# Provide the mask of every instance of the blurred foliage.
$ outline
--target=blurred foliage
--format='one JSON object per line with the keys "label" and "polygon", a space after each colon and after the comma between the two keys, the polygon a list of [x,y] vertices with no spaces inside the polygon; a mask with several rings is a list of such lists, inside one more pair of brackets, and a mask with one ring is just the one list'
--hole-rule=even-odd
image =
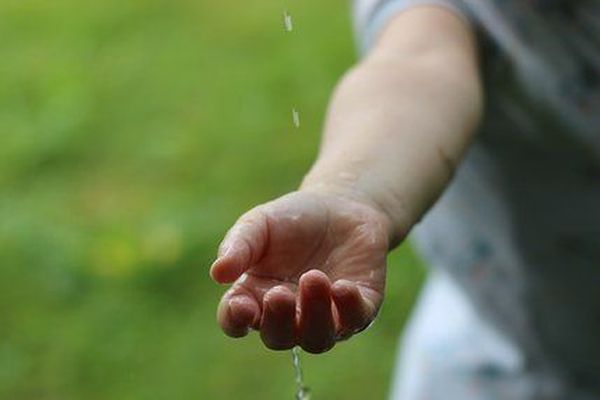
{"label": "blurred foliage", "polygon": [[[255,335],[239,342],[225,338],[214,323],[214,311],[222,289],[208,280],[207,270],[220,238],[235,218],[247,208],[295,188],[315,155],[327,98],[338,77],[355,59],[346,1],[293,3],[294,32],[283,32],[282,12],[286,2],[258,1],[239,4],[201,0],[3,0],[0,4],[0,318],[0,399],[280,399],[293,397],[293,373],[289,354],[266,351]],[[317,399],[383,398],[388,388],[397,337],[424,273],[408,248],[391,255],[389,295],[378,322],[368,332],[322,356],[303,356],[306,379]],[[302,129],[292,128],[291,107],[301,110]]]}

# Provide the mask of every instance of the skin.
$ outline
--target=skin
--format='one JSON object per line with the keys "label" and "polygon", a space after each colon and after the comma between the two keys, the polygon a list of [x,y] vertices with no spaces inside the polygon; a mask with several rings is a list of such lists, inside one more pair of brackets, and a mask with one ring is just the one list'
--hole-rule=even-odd
{"label": "skin", "polygon": [[298,190],[252,209],[240,217],[223,239],[210,272],[215,282],[232,285],[221,298],[216,317],[224,332],[231,337],[243,337],[252,329],[259,331],[264,344],[270,349],[285,350],[297,345],[312,353],[321,353],[366,328],[375,317],[384,297],[387,252],[401,242],[443,191],[470,142],[481,114],[482,96],[474,35],[467,23],[447,10],[433,6],[422,6],[400,13],[386,27],[370,54],[344,76],[332,96],[319,155]]}

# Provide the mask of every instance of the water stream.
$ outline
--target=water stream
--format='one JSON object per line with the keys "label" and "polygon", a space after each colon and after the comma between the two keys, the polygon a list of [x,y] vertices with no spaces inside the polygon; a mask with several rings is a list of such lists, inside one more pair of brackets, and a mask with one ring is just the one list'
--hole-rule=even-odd
{"label": "water stream", "polygon": [[305,385],[303,378],[303,374],[301,365],[300,360],[300,347],[295,347],[291,350],[292,356],[292,360],[295,374],[296,388],[295,400],[311,400],[311,395],[309,387]]}
{"label": "water stream", "polygon": [[[294,369],[296,387],[295,398],[297,400],[311,400],[311,395],[309,387],[305,385],[303,378],[303,373],[300,358],[300,347],[294,347],[291,351],[293,367]],[[284,30],[289,33],[293,31],[293,22],[292,17],[288,10],[284,10],[283,14]],[[297,130],[300,126],[300,114],[295,107],[292,110],[293,125]]]}

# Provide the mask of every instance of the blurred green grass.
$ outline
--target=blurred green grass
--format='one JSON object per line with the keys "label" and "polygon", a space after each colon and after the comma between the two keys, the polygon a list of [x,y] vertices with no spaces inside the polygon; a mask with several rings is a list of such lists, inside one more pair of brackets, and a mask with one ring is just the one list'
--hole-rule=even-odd
{"label": "blurred green grass", "polygon": [[[100,2],[72,0],[4,0],[0,5],[0,303],[0,399],[280,399],[293,397],[293,373],[289,354],[264,350],[255,335],[239,342],[224,338],[214,323],[214,310],[222,289],[209,281],[207,270],[221,236],[238,215],[251,206],[295,188],[314,157],[328,94],[355,57],[346,2],[277,2],[260,0],[241,5],[203,0],[107,0]],[[388,296],[378,322],[364,334],[322,356],[303,356],[307,383],[313,388],[315,399],[381,399],[387,393],[397,338],[424,273],[411,251],[405,247],[391,256]],[[294,17],[294,32],[284,34],[281,14],[286,5]],[[291,124],[291,107],[301,110],[302,127],[296,131]]]}

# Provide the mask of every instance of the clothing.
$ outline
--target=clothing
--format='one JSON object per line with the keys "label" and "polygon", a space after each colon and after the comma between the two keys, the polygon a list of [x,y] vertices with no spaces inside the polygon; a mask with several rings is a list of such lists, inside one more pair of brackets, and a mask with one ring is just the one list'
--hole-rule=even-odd
{"label": "clothing", "polygon": [[[407,352],[399,367],[406,377],[427,369],[437,371],[427,387],[411,386],[409,378],[400,378],[395,393],[402,399],[460,400],[483,399],[600,399],[600,0],[357,0],[355,10],[358,38],[364,52],[368,50],[383,27],[396,14],[416,5],[436,5],[447,9],[469,22],[478,34],[487,102],[484,120],[476,140],[444,195],[415,229],[412,239],[434,271],[403,344]],[[467,321],[458,334],[440,335],[455,318]],[[448,304],[467,303],[451,313],[444,313],[445,301],[434,301],[444,294]],[[468,379],[456,379],[457,370],[470,375]],[[442,359],[435,354],[442,349],[447,356]],[[509,365],[502,357],[512,353]]]}

